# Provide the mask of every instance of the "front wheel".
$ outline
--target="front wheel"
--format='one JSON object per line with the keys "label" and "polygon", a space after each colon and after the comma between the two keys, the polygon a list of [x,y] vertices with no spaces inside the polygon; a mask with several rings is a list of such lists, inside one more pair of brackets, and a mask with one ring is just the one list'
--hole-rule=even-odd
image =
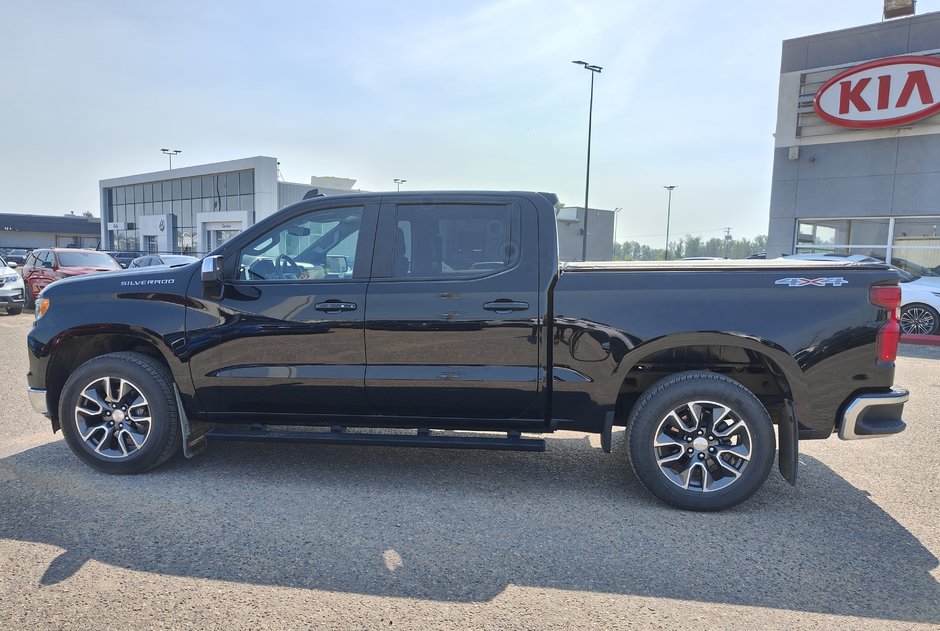
{"label": "front wheel", "polygon": [[641,483],[653,494],[665,502],[686,510],[713,511],[728,508],[748,499],[763,484],[771,469],[775,451],[775,442],[771,418],[763,405],[748,389],[730,378],[712,372],[685,372],[666,377],[649,388],[636,403],[628,421],[627,437],[632,466]]}
{"label": "front wheel", "polygon": [[63,389],[59,407],[59,418],[65,439],[71,450],[88,465],[104,473],[126,474],[143,472],[160,464],[182,449],[178,411],[172,387],[172,378],[164,365],[150,357],[138,353],[120,352],[97,357],[81,365],[68,379]]}
{"label": "front wheel", "polygon": [[926,335],[936,335],[940,326],[940,318],[936,309],[926,304],[913,303],[902,307],[900,315],[900,327],[903,333],[907,334]]}

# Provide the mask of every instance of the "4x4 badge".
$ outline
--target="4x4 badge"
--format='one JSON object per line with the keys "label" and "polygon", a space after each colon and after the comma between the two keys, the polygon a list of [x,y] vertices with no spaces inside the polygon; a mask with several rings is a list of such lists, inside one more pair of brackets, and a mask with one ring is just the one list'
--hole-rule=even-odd
{"label": "4x4 badge", "polygon": [[820,287],[830,285],[835,287],[839,287],[849,282],[842,277],[824,277],[822,278],[809,279],[807,278],[786,278],[775,281],[775,285],[786,285],[790,287],[819,286]]}

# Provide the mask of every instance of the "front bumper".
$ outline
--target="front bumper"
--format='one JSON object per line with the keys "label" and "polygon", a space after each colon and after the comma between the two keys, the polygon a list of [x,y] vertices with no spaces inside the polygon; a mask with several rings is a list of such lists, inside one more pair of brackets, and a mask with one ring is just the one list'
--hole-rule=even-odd
{"label": "front bumper", "polygon": [[839,437],[844,440],[851,440],[867,438],[875,438],[899,433],[905,429],[906,425],[901,418],[904,404],[909,398],[909,390],[892,386],[891,392],[860,395],[851,400],[845,408],[839,430]]}
{"label": "front bumper", "polygon": [[27,388],[27,392],[29,400],[34,410],[39,413],[49,417],[46,395],[47,391],[45,389]]}
{"label": "front bumper", "polygon": [[25,294],[23,288],[18,288],[14,290],[6,290],[0,289],[0,308],[9,307],[23,306],[25,302]]}

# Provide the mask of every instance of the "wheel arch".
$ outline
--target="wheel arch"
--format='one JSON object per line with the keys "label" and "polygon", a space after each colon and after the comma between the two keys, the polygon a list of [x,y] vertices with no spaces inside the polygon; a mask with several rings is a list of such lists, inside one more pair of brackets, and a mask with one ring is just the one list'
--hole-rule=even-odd
{"label": "wheel arch", "polygon": [[622,375],[617,396],[616,418],[625,424],[633,405],[652,384],[670,374],[695,370],[708,370],[723,374],[739,382],[753,392],[769,409],[774,408],[776,422],[781,415],[777,404],[783,405],[784,400],[795,401],[801,399],[806,390],[803,374],[796,361],[782,347],[764,339],[740,334],[715,332],[694,332],[663,336],[631,349],[618,365],[617,372]]}
{"label": "wheel arch", "polygon": [[130,329],[123,325],[124,330],[114,330],[103,332],[99,324],[92,330],[81,328],[64,331],[48,344],[53,350],[46,373],[47,400],[54,429],[59,429],[60,425],[58,410],[62,389],[69,376],[80,366],[93,358],[116,352],[135,352],[155,359],[167,368],[174,380],[178,379],[177,373],[173,368],[174,363],[178,364],[158,334],[145,329]]}

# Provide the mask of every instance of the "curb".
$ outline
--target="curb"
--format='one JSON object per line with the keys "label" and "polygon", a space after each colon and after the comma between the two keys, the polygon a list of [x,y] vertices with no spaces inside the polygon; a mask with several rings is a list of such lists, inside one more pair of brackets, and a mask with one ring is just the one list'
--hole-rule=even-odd
{"label": "curb", "polygon": [[902,334],[900,337],[900,344],[910,344],[934,346],[940,346],[940,335],[922,335]]}

